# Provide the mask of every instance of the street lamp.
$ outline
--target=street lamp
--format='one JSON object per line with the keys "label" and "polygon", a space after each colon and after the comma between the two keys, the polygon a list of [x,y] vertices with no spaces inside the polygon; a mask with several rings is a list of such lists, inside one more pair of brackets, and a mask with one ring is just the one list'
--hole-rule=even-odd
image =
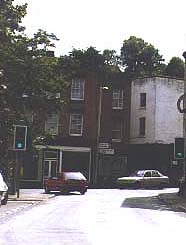
{"label": "street lamp", "polygon": [[96,150],[95,167],[95,184],[97,184],[98,180],[98,171],[99,167],[98,169],[99,163],[99,146],[100,134],[101,124],[102,108],[102,102],[103,92],[104,90],[108,90],[110,88],[106,86],[102,86],[100,87],[99,88],[99,99],[98,110],[97,127],[96,144]]}

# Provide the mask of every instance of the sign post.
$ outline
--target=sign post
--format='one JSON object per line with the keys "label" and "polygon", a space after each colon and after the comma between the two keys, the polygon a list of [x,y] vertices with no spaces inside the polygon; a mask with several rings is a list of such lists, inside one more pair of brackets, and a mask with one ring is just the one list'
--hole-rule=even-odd
{"label": "sign post", "polygon": [[15,152],[15,168],[16,180],[16,184],[17,198],[19,198],[20,194],[20,169],[19,156],[19,152],[22,151],[26,151],[27,147],[27,129],[28,127],[24,125],[14,125],[14,134],[13,149]]}

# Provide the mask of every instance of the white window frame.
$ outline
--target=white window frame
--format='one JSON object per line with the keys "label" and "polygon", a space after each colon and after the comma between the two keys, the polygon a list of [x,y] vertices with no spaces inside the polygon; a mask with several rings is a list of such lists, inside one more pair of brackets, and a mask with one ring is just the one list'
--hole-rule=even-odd
{"label": "white window frame", "polygon": [[81,79],[72,79],[71,88],[71,100],[84,100],[84,94],[85,84],[85,80]]}
{"label": "white window frame", "polygon": [[[119,121],[114,120],[113,122],[112,131],[112,141],[115,142],[121,142],[122,141],[123,133],[122,120],[117,120]],[[117,133],[115,134],[119,133],[120,137],[116,138],[113,138],[113,132]],[[120,128],[119,127],[115,128],[114,127],[114,126],[118,126],[119,124]]]}
{"label": "white window frame", "polygon": [[119,88],[113,88],[112,104],[112,109],[123,109],[123,102],[124,94],[123,89]]}
{"label": "white window frame", "polygon": [[[59,114],[56,112],[51,112],[53,113],[48,113],[47,117],[45,121],[45,133],[53,135],[57,135],[58,134],[59,122]],[[54,129],[52,133],[52,128]],[[52,126],[49,126],[50,125]]]}
{"label": "white window frame", "polygon": [[[72,136],[82,136],[83,128],[83,114],[77,113],[71,113],[70,116],[69,132],[69,135]],[[73,130],[77,130],[79,132],[73,132]],[[77,118],[78,116],[79,118],[79,119]]]}

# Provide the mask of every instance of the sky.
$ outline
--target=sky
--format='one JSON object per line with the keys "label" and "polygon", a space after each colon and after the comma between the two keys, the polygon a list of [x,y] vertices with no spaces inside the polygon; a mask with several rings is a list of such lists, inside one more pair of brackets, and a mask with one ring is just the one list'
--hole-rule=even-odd
{"label": "sky", "polygon": [[186,48],[186,0],[51,0],[14,0],[14,4],[19,4],[28,3],[27,14],[23,20],[23,24],[26,28],[26,32],[30,37],[40,29],[44,30],[50,33],[54,33],[60,40],[56,44],[55,54],[58,56],[68,54],[73,48],[78,49],[86,49],[91,46],[101,52],[105,49],[116,50],[119,55],[123,41],[128,39],[131,36],[136,36],[153,45],[159,52],[167,63],[174,55],[183,59],[182,55]]}

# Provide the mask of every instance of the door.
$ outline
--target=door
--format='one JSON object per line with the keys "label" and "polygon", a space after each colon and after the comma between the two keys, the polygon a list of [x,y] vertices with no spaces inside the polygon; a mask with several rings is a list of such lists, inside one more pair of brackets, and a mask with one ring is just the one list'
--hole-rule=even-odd
{"label": "door", "polygon": [[150,171],[146,171],[144,175],[143,181],[144,185],[144,187],[148,187],[152,186],[153,182],[152,176],[152,172]]}
{"label": "door", "polygon": [[160,174],[156,171],[152,171],[153,182],[154,186],[159,187],[162,182]]}
{"label": "door", "polygon": [[44,163],[44,178],[56,177],[57,173],[57,160],[45,160]]}

